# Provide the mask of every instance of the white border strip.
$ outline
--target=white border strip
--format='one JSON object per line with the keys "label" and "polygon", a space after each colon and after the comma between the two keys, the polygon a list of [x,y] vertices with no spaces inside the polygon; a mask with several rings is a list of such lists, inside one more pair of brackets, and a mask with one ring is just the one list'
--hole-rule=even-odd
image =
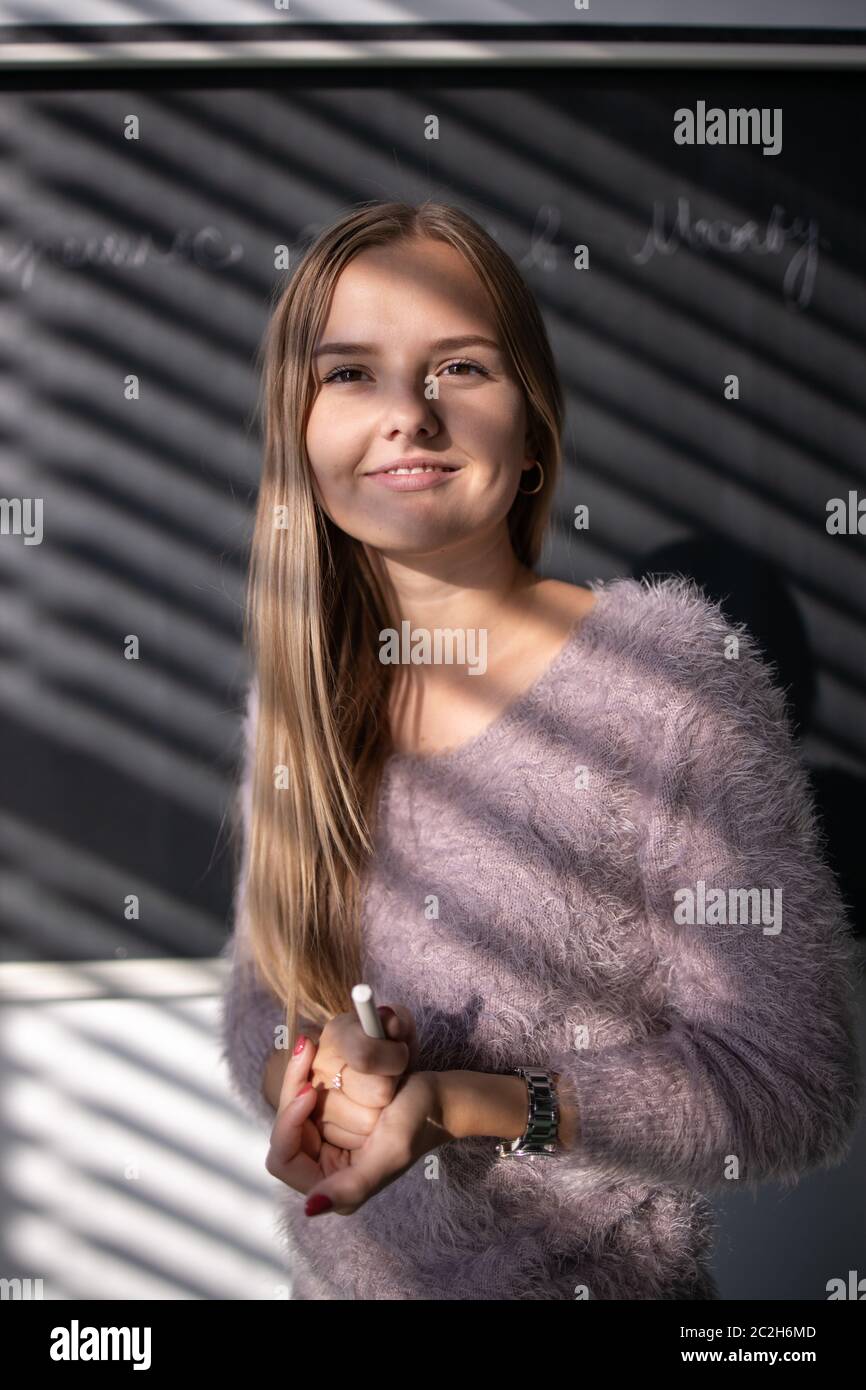
{"label": "white border strip", "polygon": [[134,960],[98,960],[74,962],[13,962],[0,964],[0,1001],[5,1004],[58,1002],[72,1000],[128,998],[138,999],[212,996],[222,993],[230,968],[228,959],[219,956],[192,960],[161,958]]}
{"label": "white border strip", "polygon": [[0,44],[0,68],[27,70],[43,68],[109,70],[119,67],[154,68],[177,66],[218,67],[226,66],[349,67],[446,65],[450,66],[641,67],[701,67],[866,68],[866,44],[719,43],[549,41],[517,39],[505,41],[473,41],[444,39],[345,41],[334,40],[236,41],[164,41],[100,43],[92,46],[71,41],[67,43]]}

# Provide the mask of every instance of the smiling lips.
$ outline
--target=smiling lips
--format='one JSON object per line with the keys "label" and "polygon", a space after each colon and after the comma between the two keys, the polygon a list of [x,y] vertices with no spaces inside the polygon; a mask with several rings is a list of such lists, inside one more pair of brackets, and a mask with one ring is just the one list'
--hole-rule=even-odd
{"label": "smiling lips", "polygon": [[365,475],[373,482],[392,490],[410,492],[425,490],[440,486],[459,473],[460,469],[429,465],[408,467],[397,465],[394,471],[383,471]]}

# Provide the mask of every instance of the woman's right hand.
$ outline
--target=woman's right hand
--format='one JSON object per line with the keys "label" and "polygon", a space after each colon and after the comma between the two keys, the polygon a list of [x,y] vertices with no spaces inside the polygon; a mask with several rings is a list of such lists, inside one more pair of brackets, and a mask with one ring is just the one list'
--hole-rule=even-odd
{"label": "woman's right hand", "polygon": [[[266,1163],[269,1172],[304,1194],[332,1172],[351,1162],[353,1151],[361,1146],[374,1127],[380,1113],[392,1100],[402,1076],[417,1062],[417,1041],[414,1020],[409,1010],[399,1006],[388,1016],[384,1005],[380,1008],[386,1040],[367,1037],[354,1012],[337,1015],[326,1024],[317,1042],[307,1038],[300,1053],[290,1058],[286,1069]],[[343,1086],[334,1090],[329,1084],[339,1071]]]}

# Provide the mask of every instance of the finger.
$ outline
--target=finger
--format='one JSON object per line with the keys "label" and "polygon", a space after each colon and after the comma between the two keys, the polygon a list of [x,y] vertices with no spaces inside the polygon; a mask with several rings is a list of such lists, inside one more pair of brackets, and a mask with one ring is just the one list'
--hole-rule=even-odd
{"label": "finger", "polygon": [[[325,1140],[338,1147],[351,1148],[358,1147],[374,1129],[383,1111],[391,1101],[390,1095],[383,1105],[372,1106],[362,1105],[350,1099],[343,1089],[319,1092],[319,1102],[312,1117],[318,1131]],[[385,1079],[392,1090],[396,1090],[397,1082]]]}
{"label": "finger", "polygon": [[319,1159],[320,1166],[326,1177],[339,1170],[347,1160],[342,1149],[335,1147],[330,1142],[323,1142]]}
{"label": "finger", "polygon": [[[308,1190],[304,1213],[310,1217],[331,1212],[340,1215],[351,1215],[365,1202],[404,1173],[408,1162],[401,1124],[396,1120],[393,1125],[379,1124],[363,1146],[350,1151],[350,1165]],[[309,1211],[310,1200],[318,1195],[327,1196],[333,1205],[322,1213]]]}
{"label": "finger", "polygon": [[[342,1061],[361,1073],[394,1076],[402,1076],[409,1059],[409,1048],[399,1037],[403,1027],[392,1018],[390,1027],[385,1023],[386,1038],[382,1040],[370,1037],[365,1033],[358,1020],[341,1015],[334,1021],[334,1035],[327,1051],[331,1056],[331,1045]],[[391,1037],[391,1032],[397,1034],[396,1038]]]}
{"label": "finger", "polygon": [[269,1148],[265,1163],[267,1170],[286,1181],[286,1173],[289,1165],[295,1164],[298,1176],[307,1173],[318,1174],[318,1167],[314,1160],[303,1151],[302,1144],[304,1125],[311,1115],[318,1098],[316,1090],[312,1087],[280,1110],[271,1131]]}
{"label": "finger", "polygon": [[321,1152],[325,1142],[316,1122],[315,1110],[307,1119],[302,1127],[301,1150],[321,1166]]}
{"label": "finger", "polygon": [[418,1054],[418,1044],[416,1026],[414,1017],[410,1010],[402,1005],[391,1005],[400,1023],[399,1035],[386,1026],[389,1038],[397,1036],[407,1045],[409,1053],[407,1070],[413,1070],[417,1068]]}
{"label": "finger", "polygon": [[[330,1118],[352,1129],[353,1125],[346,1123],[350,1108],[346,1102],[371,1111],[379,1111],[391,1103],[400,1077],[359,1072],[347,1064],[340,1070],[341,1084],[339,1088],[327,1085],[326,1094]],[[322,1075],[321,1071],[315,1066],[313,1077],[314,1081]]]}
{"label": "finger", "polygon": [[362,1147],[373,1128],[380,1112],[376,1111],[368,1129],[361,1131],[347,1129],[333,1122],[328,1121],[320,1122],[318,1127],[324,1141],[335,1148],[353,1150]]}
{"label": "finger", "polygon": [[308,1079],[311,1066],[317,1051],[317,1045],[307,1036],[299,1053],[293,1052],[288,1061],[281,1088],[278,1109],[278,1113],[294,1098]]}

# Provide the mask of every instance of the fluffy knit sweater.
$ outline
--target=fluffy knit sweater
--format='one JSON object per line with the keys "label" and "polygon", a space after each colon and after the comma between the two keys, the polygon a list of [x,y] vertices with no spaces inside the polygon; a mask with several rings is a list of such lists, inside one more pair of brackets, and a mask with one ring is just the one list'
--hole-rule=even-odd
{"label": "fluffy knit sweater", "polygon": [[[455,749],[429,756],[393,755],[385,766],[363,899],[364,978],[380,1003],[403,1003],[417,1019],[420,1070],[500,1072],[522,1063],[550,1068],[579,1110],[580,1142],[549,1159],[498,1159],[492,1137],[460,1138],[439,1147],[350,1216],[305,1217],[301,1193],[281,1189],[278,1224],[297,1300],[707,1299],[719,1297],[709,1267],[715,1223],[708,1192],[770,1180],[793,1184],[805,1171],[838,1163],[847,1155],[863,1091],[853,1009],[857,959],[846,911],[824,853],[826,844],[775,673],[743,625],[732,625],[691,579],[591,581],[597,601],[541,676],[491,725]],[[276,1118],[260,1087],[283,1007],[257,983],[245,950],[244,869],[235,896],[235,930],[224,952],[232,965],[222,1011],[223,1052],[236,1093],[250,1114],[269,1127]],[[247,822],[256,703],[250,687],[243,800]]]}

